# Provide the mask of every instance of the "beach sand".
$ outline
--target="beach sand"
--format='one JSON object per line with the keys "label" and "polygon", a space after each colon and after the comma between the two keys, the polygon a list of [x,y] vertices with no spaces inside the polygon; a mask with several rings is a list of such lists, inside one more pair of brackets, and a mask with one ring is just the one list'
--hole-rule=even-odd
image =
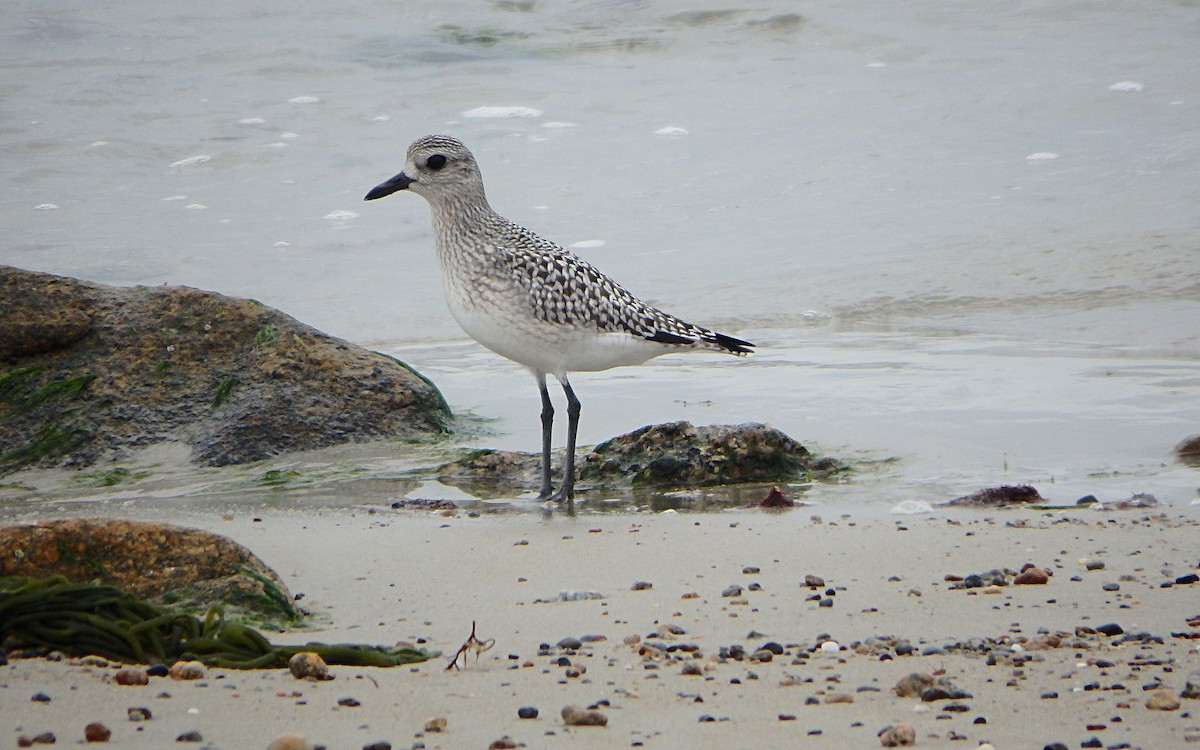
{"label": "beach sand", "polygon": [[[416,666],[380,669],[333,667],[330,682],[300,681],[284,670],[246,671],[211,669],[197,682],[154,678],[144,687],[117,686],[113,667],[83,665],[79,660],[14,659],[0,670],[0,748],[51,731],[59,744],[81,744],[89,722],[106,724],[117,748],[264,748],[282,734],[295,733],[325,747],[484,748],[504,736],[523,747],[772,748],[872,748],[882,728],[905,721],[914,727],[918,748],[1040,748],[1058,741],[1067,747],[1180,748],[1200,740],[1200,701],[1187,700],[1175,711],[1150,710],[1145,701],[1160,686],[1178,693],[1200,665],[1199,641],[1173,635],[1200,632],[1200,584],[1161,585],[1196,571],[1200,549],[1197,515],[1193,507],[1148,512],[946,510],[911,517],[799,507],[784,511],[552,515],[346,509],[317,512],[262,508],[254,515],[155,511],[153,519],[213,530],[244,544],[278,571],[316,622],[306,630],[271,635],[276,642],[417,642],[444,655]],[[1028,564],[1044,567],[1053,575],[1046,584],[956,590],[945,578]],[[932,673],[971,697],[928,701],[894,694],[896,681],[912,673]],[[496,639],[492,648],[448,671],[449,658],[466,639],[475,621],[479,639]],[[566,706],[594,707],[607,717],[607,727],[565,726],[559,711]],[[718,658],[721,649],[742,645],[748,654],[772,640],[785,648],[769,662]],[[1144,639],[1077,634],[1112,622]],[[1063,636],[1059,647],[1040,650],[1031,642],[1047,631]],[[127,720],[131,707],[150,708],[150,721]],[[445,718],[444,732],[424,731],[430,717]],[[555,646],[563,638],[585,639],[578,651]],[[646,642],[677,650],[638,654]],[[525,705],[540,709],[537,719],[517,718]],[[807,574],[825,579],[817,590],[803,585]],[[185,732],[198,732],[199,743],[176,742]],[[895,655],[904,640],[916,647],[912,655]],[[603,597],[562,600],[562,591]]]}

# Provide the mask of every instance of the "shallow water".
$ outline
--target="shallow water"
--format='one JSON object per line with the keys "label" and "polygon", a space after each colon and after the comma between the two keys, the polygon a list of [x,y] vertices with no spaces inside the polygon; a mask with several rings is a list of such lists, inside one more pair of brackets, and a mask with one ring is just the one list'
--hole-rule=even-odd
{"label": "shallow water", "polygon": [[8,178],[0,199],[0,262],[114,284],[183,284],[262,300],[322,330],[401,357],[438,382],[453,407],[490,421],[483,444],[530,451],[537,447],[537,396],[528,374],[465,341],[443,306],[424,201],[406,194],[364,205],[365,190],[401,169],[406,144],[425,132],[450,131],[476,151],[496,209],[581,253],[636,293],[671,311],[762,345],[754,358],[673,355],[644,366],[575,378],[585,408],[580,442],[593,443],[653,421],[768,422],[831,454],[880,462],[849,484],[820,488],[819,497],[852,501],[940,500],[997,483],[1032,482],[1058,502],[1091,493],[1114,500],[1142,490],[1178,506],[1194,500],[1200,475],[1171,461],[1170,448],[1200,428],[1200,63],[1194,51],[1200,8],[1189,2],[1056,4],[963,2],[926,9],[865,2],[763,3],[746,10],[706,2],[524,2],[405,4],[353,0],[339,4],[159,3],[153,7],[13,3],[0,34],[0,164]]}

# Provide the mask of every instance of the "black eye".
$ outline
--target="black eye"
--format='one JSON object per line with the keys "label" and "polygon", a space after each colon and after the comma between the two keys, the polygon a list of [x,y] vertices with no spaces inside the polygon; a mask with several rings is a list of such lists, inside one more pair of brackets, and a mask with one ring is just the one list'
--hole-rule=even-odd
{"label": "black eye", "polygon": [[427,159],[426,164],[427,168],[433,171],[439,171],[447,164],[447,158],[441,154],[434,154]]}

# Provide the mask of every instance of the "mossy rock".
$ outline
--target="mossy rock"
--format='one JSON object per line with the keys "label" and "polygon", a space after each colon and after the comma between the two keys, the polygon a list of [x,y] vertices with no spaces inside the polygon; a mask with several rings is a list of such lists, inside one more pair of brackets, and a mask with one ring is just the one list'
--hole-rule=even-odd
{"label": "mossy rock", "polygon": [[300,617],[285,584],[275,572],[249,550],[226,537],[205,531],[151,522],[86,518],[56,520],[0,526],[0,578],[19,577],[43,578],[61,575],[74,582],[94,582],[115,586],[147,600],[202,614],[212,607],[222,607],[229,618],[276,624],[292,623]]}

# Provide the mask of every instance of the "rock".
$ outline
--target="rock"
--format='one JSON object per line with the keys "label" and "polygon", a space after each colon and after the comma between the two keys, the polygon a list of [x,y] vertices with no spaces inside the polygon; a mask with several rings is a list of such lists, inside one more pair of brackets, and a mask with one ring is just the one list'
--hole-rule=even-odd
{"label": "rock", "polygon": [[151,720],[152,716],[150,709],[143,707],[131,707],[127,709],[127,717],[129,721],[139,722]]}
{"label": "rock", "polygon": [[898,697],[912,697],[919,696],[925,691],[937,685],[939,680],[931,674],[914,672],[900,679],[892,689]]}
{"label": "rock", "polygon": [[55,744],[57,740],[55,735],[51,732],[43,732],[31,738],[22,735],[18,737],[17,743],[18,747],[29,747],[38,744]]}
{"label": "rock", "polygon": [[387,741],[377,741],[364,745],[362,750],[392,750],[392,744]]}
{"label": "rock", "polygon": [[1049,582],[1050,576],[1048,572],[1035,566],[1030,565],[1025,567],[1013,580],[1013,585],[1044,585]]}
{"label": "rock", "polygon": [[258,619],[292,621],[298,618],[290,593],[278,575],[252,552],[229,538],[205,531],[152,522],[112,519],[72,518],[0,526],[0,550],[18,550],[22,553],[0,555],[0,578],[24,576],[40,578],[61,574],[72,581],[96,582],[117,587],[160,604],[203,611],[215,605],[226,609],[226,616],[248,615]]}
{"label": "rock", "polygon": [[123,668],[118,670],[114,675],[114,680],[118,685],[127,686],[143,686],[149,684],[149,677],[144,670],[132,668]]}
{"label": "rock", "polygon": [[173,679],[178,680],[193,680],[202,679],[205,675],[205,669],[203,664],[198,661],[178,661],[170,667],[168,675]]}
{"label": "rock", "polygon": [[1168,689],[1160,689],[1151,693],[1145,702],[1146,707],[1151,710],[1166,711],[1176,711],[1182,706],[1180,696],[1173,691]]}
{"label": "rock", "polygon": [[341,707],[350,707],[355,708],[361,706],[361,701],[353,697],[344,697],[337,700],[337,705]]}
{"label": "rock", "polygon": [[631,590],[636,591],[648,590],[652,588],[653,584],[649,582],[645,581],[635,581],[631,587]]}
{"label": "rock", "polygon": [[1200,467],[1200,433],[1186,438],[1176,445],[1173,452],[1179,461],[1190,466]]}
{"label": "rock", "polygon": [[300,652],[295,654],[289,659],[288,666],[290,672],[296,679],[308,679],[316,681],[321,681],[334,679],[329,673],[328,666],[318,653],[312,652]]}
{"label": "rock", "polygon": [[1184,690],[1180,693],[1182,698],[1191,699],[1200,699],[1200,670],[1196,670],[1189,675],[1186,681]]}
{"label": "rock", "polygon": [[134,448],[169,440],[190,445],[193,461],[209,465],[245,463],[289,451],[312,449],[350,442],[445,432],[451,415],[437,388],[402,363],[326,335],[260,303],[182,287],[119,288],[0,265],[0,362],[11,365],[0,381],[0,445],[17,447],[0,455],[0,474],[29,465],[89,465],[101,458],[121,458]]}
{"label": "rock", "polygon": [[804,585],[813,588],[820,588],[825,586],[825,580],[819,576],[811,574],[806,574],[804,580]]}
{"label": "rock", "polygon": [[1101,633],[1112,638],[1125,632],[1119,624],[1115,623],[1108,623],[1095,627],[1096,632]]}
{"label": "rock", "polygon": [[850,704],[854,702],[854,697],[852,694],[840,692],[834,692],[826,695],[823,701],[827,704]]}
{"label": "rock", "polygon": [[569,726],[606,726],[608,719],[604,714],[598,711],[583,709],[572,705],[568,705],[563,708],[560,713],[565,724]]}
{"label": "rock", "polygon": [[582,641],[578,638],[568,636],[561,639],[557,642],[556,646],[561,649],[568,650],[579,650],[582,646]]}
{"label": "rock", "polygon": [[518,709],[518,717],[522,719],[536,719],[539,715],[539,711],[536,707],[530,706],[526,706]]}
{"label": "rock", "polygon": [[427,719],[424,725],[424,731],[427,733],[441,733],[446,731],[448,722],[446,718],[438,716]]}
{"label": "rock", "polygon": [[498,739],[489,744],[488,750],[511,750],[522,746],[517,743],[509,737],[505,736]]}
{"label": "rock", "polygon": [[768,495],[758,504],[762,507],[767,508],[794,507],[795,503],[784,495],[777,485],[772,487]]}
{"label": "rock", "polygon": [[267,750],[313,750],[313,746],[304,735],[296,734],[286,734],[278,737],[268,744]]}
{"label": "rock", "polygon": [[111,737],[112,732],[103,723],[97,722],[92,722],[86,725],[84,732],[84,738],[87,743],[101,743],[108,742]]}
{"label": "rock", "polygon": [[1027,485],[1018,485],[1014,486],[1003,486],[983,489],[965,496],[960,496],[942,505],[949,506],[984,507],[1003,507],[1016,505],[1039,504],[1045,504],[1046,500],[1042,497],[1034,487]]}
{"label": "rock", "polygon": [[743,592],[743,587],[737,584],[733,584],[723,589],[721,596],[727,598],[740,596]]}
{"label": "rock", "polygon": [[912,746],[916,744],[916,733],[915,729],[911,724],[902,722],[895,725],[887,727],[878,734],[882,747],[889,747]]}
{"label": "rock", "polygon": [[181,742],[197,743],[203,741],[203,738],[200,732],[193,730],[184,732],[177,736],[176,741]]}

